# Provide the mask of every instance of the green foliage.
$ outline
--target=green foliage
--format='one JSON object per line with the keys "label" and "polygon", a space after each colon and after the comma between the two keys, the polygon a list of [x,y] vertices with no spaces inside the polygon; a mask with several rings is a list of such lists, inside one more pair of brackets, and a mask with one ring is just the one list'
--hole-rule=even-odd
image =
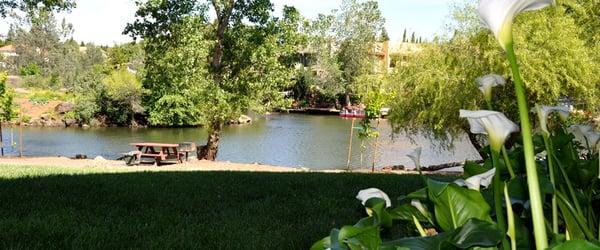
{"label": "green foliage", "polygon": [[53,13],[34,8],[28,11],[25,18],[11,27],[10,38],[14,44],[18,57],[11,58],[12,67],[19,70],[19,74],[28,78],[26,86],[42,88],[66,88],[73,91],[79,90],[77,84],[80,80],[79,78],[86,75],[91,71],[96,70],[98,66],[104,63],[104,53],[102,49],[92,44],[88,44],[82,47],[70,37],[72,33],[72,26],[64,21],[59,26]]}
{"label": "green foliage", "polygon": [[[147,91],[143,97],[144,104],[148,112],[150,124],[157,126],[181,126],[200,125],[203,120],[200,111],[203,107],[199,103],[199,90],[208,86],[208,63],[200,58],[208,58],[210,47],[212,43],[204,38],[204,30],[208,28],[205,24],[203,16],[195,16],[181,17],[182,13],[196,13],[194,5],[180,1],[154,1],[141,6],[137,14],[141,19],[127,27],[129,32],[141,35],[145,40],[144,44],[145,56],[145,67],[142,84]],[[158,27],[171,31],[167,34],[163,34],[156,30]]]}
{"label": "green foliage", "polygon": [[342,3],[339,16],[338,14],[336,41],[339,43],[339,50],[336,55],[342,72],[342,77],[347,93],[352,92],[357,88],[356,81],[359,76],[373,73],[374,65],[376,58],[372,51],[377,41],[377,34],[382,28],[384,23],[384,19],[378,7],[378,3],[374,1],[368,1],[361,4],[355,0],[347,0]]}
{"label": "green foliage", "polygon": [[[267,1],[239,1],[233,7],[224,2],[211,2],[223,24],[216,28],[207,21],[207,7],[194,1],[176,1],[158,0],[139,5],[138,20],[127,27],[126,31],[133,36],[144,38],[145,62],[144,87],[150,91],[143,99],[148,109],[152,125],[175,125],[180,126],[204,124],[213,128],[217,128],[249,111],[264,112],[288,104],[279,92],[288,87],[291,77],[292,59],[297,51],[297,44],[302,43],[298,31],[301,18],[294,8],[285,7],[283,19],[277,19],[270,16],[271,3]],[[241,21],[245,19],[249,20],[252,24]],[[216,35],[218,46],[214,41]]]}
{"label": "green foliage", "polygon": [[[496,223],[498,213],[492,213],[493,201],[486,198],[495,192],[492,188],[477,190],[459,186],[455,183],[440,182],[427,178],[427,187],[396,199],[399,203],[386,209],[384,200],[377,198],[369,199],[364,206],[373,211],[371,216],[362,219],[352,226],[347,226],[332,230],[330,236],[314,244],[312,249],[403,249],[470,249],[474,247],[498,247],[505,234],[501,232],[500,225]],[[558,231],[553,235],[554,245],[552,249],[580,249],[595,249],[599,247],[598,242],[600,211],[599,155],[598,149],[580,145],[572,134],[567,134],[562,126],[555,126],[548,138],[551,143],[545,144],[539,135],[535,143],[536,153],[544,156],[537,158],[537,163],[541,189],[546,208],[551,209],[553,195],[558,196]],[[501,209],[501,213],[512,213],[516,229],[515,240],[519,249],[529,249],[534,246],[530,242],[532,228],[529,196],[522,145],[508,151],[509,159],[516,168],[516,176],[510,177],[506,166],[494,166],[502,183],[506,183],[512,210]],[[428,232],[435,231],[438,235],[409,238],[386,238],[388,229],[397,220],[415,223],[417,228],[424,227]],[[465,168],[465,178],[476,178],[476,175],[489,171],[490,166],[469,163]],[[567,241],[563,233],[568,231],[571,240]],[[554,177],[549,176],[550,171],[555,172]],[[546,221],[551,221],[549,212]]]}
{"label": "green foliage", "polygon": [[73,115],[78,122],[82,124],[89,124],[95,116],[100,110],[100,107],[98,106],[96,96],[87,94],[78,96],[75,100],[74,115]]}
{"label": "green foliage", "polygon": [[[409,58],[407,63],[397,68],[391,76],[390,82],[395,84],[394,89],[397,94],[392,101],[392,110],[389,119],[396,130],[403,130],[411,133],[418,131],[429,132],[440,138],[447,136],[447,132],[456,133],[463,130],[464,122],[457,115],[460,109],[475,109],[478,105],[477,99],[483,100],[479,91],[475,85],[474,80],[482,70],[474,70],[481,67],[473,58],[472,53],[465,53],[452,44],[442,44],[438,45],[424,45],[423,50],[413,57]],[[454,44],[462,43],[462,41],[454,40]],[[466,79],[474,79],[470,81]]]}
{"label": "green foliage", "polygon": [[119,124],[123,124],[132,123],[134,120],[134,115],[137,113],[142,113],[144,110],[141,105],[143,90],[141,81],[136,76],[125,69],[121,69],[113,72],[102,81],[105,86],[106,96],[107,98],[104,107],[107,111],[106,113],[110,116],[111,120]]}
{"label": "green foliage", "polygon": [[[354,225],[332,230],[331,235],[314,244],[311,249],[315,250],[328,248],[335,249],[470,249],[474,247],[495,247],[504,236],[489,216],[490,208],[481,193],[450,183],[428,180],[425,194],[421,195],[422,189],[406,196],[424,203],[431,204],[434,210],[428,211],[420,211],[412,205],[406,203],[407,197],[402,197],[398,200],[402,203],[395,207],[386,208],[384,199],[372,198],[365,202],[365,207],[374,212],[371,216],[361,219]],[[382,232],[390,228],[395,220],[414,222],[413,218],[418,218],[431,222],[434,227],[443,229],[444,231],[434,236],[416,238],[382,239]],[[435,224],[429,215],[435,214]]]}
{"label": "green foliage", "polygon": [[32,8],[36,8],[41,5],[44,10],[48,11],[59,10],[57,11],[63,10],[67,10],[75,7],[75,2],[71,0],[5,0],[0,2],[0,16],[6,17],[9,12],[14,9],[18,9],[24,11]]}
{"label": "green foliage", "polygon": [[36,105],[44,105],[48,103],[49,101],[58,100],[62,100],[64,95],[61,94],[51,90],[36,90],[30,95],[29,96],[29,102]]}
{"label": "green foliage", "polygon": [[19,69],[19,74],[22,76],[33,76],[41,74],[41,69],[38,65],[34,63],[30,63],[29,65],[23,66]]}
{"label": "green foliage", "polygon": [[16,117],[16,111],[14,107],[13,98],[14,100],[14,95],[13,91],[6,86],[7,74],[3,72],[0,75],[0,122],[5,122],[10,121]]}
{"label": "green foliage", "polygon": [[[421,45],[423,50],[408,60],[404,67],[397,67],[392,77],[397,95],[390,118],[396,129],[413,132],[417,130],[432,131],[434,135],[440,138],[447,138],[447,131],[454,134],[461,132],[466,125],[466,121],[458,119],[458,109],[479,109],[485,105],[482,94],[476,89],[475,78],[491,73],[498,73],[505,76],[509,75],[507,64],[503,53],[490,33],[482,29],[471,5],[457,10],[454,15],[456,31],[451,38],[432,44]],[[594,56],[599,51],[585,42],[589,39],[583,36],[587,26],[580,24],[568,8],[561,6],[519,16],[515,24],[515,43],[520,44],[516,52],[519,57],[524,79],[527,85],[529,104],[539,103],[556,104],[562,96],[576,99],[577,108],[598,112],[600,74],[593,74],[600,65],[600,60]],[[509,79],[507,86],[496,89],[494,95],[495,108],[503,111],[513,120],[517,120],[517,109],[513,92],[512,79]],[[575,5],[588,8],[583,2]]]}
{"label": "green foliage", "polygon": [[314,85],[324,94],[335,95],[342,93],[348,94],[359,91],[359,77],[370,74],[375,73],[374,63],[378,60],[372,52],[377,42],[387,36],[383,26],[384,20],[378,7],[378,3],[374,1],[359,2],[354,0],[344,0],[339,11],[334,11],[329,15],[319,15],[306,29],[309,36],[308,49],[311,55],[310,60],[310,66],[316,73]]}
{"label": "green foliage", "polygon": [[127,43],[122,45],[114,46],[108,50],[108,56],[107,63],[109,68],[114,69],[118,69],[130,67],[136,70],[143,68],[144,56],[143,43]]}
{"label": "green foliage", "polygon": [[174,95],[165,95],[156,101],[155,106],[160,108],[152,109],[150,115],[149,120],[150,124],[157,125],[162,125],[160,124],[175,126],[183,126],[196,125],[200,124],[202,116],[197,110],[193,108],[196,104],[192,101],[192,96],[172,94]]}

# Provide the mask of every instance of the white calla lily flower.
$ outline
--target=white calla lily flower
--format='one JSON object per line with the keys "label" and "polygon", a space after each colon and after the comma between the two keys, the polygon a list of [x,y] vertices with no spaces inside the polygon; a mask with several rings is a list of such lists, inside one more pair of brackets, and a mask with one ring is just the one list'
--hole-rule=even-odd
{"label": "white calla lily flower", "polygon": [[368,200],[372,198],[379,198],[384,199],[386,203],[386,207],[391,207],[391,201],[387,194],[379,189],[375,188],[367,188],[369,189],[360,190],[356,198],[361,201],[361,202],[364,206]]}
{"label": "white calla lily flower", "polygon": [[[386,203],[386,207],[391,207],[391,201],[387,194],[384,192],[376,188],[367,188],[369,189],[360,190],[356,198],[362,202],[363,206],[364,206],[369,199],[374,198],[379,198],[384,199]],[[369,216],[372,216],[373,212],[370,208],[366,207],[366,211]]]}
{"label": "white calla lily flower", "polygon": [[484,173],[477,175],[472,176],[466,179],[467,180],[461,179],[457,180],[453,183],[455,183],[461,186],[465,186],[470,189],[479,191],[481,186],[485,187],[486,188],[490,185],[491,185],[493,178],[496,172],[496,168],[492,168],[492,169]]}
{"label": "white calla lily flower", "polygon": [[600,133],[593,131],[588,131],[584,136],[589,147],[593,150],[594,150],[600,146]]}
{"label": "white calla lily flower", "polygon": [[495,74],[490,74],[477,78],[476,81],[478,84],[479,88],[484,95],[487,101],[491,103],[492,95],[492,88],[501,85],[505,85],[506,81],[505,78],[499,75]]}
{"label": "white calla lily flower", "polygon": [[500,151],[505,141],[511,133],[519,131],[519,127],[513,122],[508,119],[504,114],[495,111],[481,110],[476,111],[464,110],[460,110],[460,118],[467,118],[470,125],[471,132],[475,134],[483,134],[488,135],[489,142],[493,150]]}
{"label": "white calla lily flower", "polygon": [[574,125],[569,127],[568,131],[574,135],[575,136],[575,140],[579,142],[581,145],[586,146],[592,148],[592,149],[597,147],[600,142],[600,134],[594,131],[594,130],[591,126],[585,125]]}
{"label": "white calla lily flower", "polygon": [[411,206],[415,207],[423,216],[427,217],[429,216],[429,212],[428,211],[425,207],[419,200],[415,199],[411,200]]}
{"label": "white calla lily flower", "polygon": [[591,126],[587,125],[573,125],[569,127],[570,132],[578,132],[583,134],[589,132],[589,131],[593,131],[593,128]]}
{"label": "white calla lily flower", "polygon": [[565,106],[543,106],[537,105],[536,108],[536,112],[538,115],[541,130],[549,135],[549,131],[547,125],[548,118],[551,113],[556,112],[557,112],[563,121],[567,119],[568,119],[569,115],[570,115],[570,111],[569,107]]}
{"label": "white calla lily flower", "polygon": [[420,162],[420,158],[422,150],[422,148],[420,147],[418,147],[414,149],[409,153],[406,156],[410,158],[414,163],[417,170],[420,170],[421,166]]}
{"label": "white calla lily flower", "polygon": [[480,0],[478,8],[478,12],[481,20],[484,25],[493,32],[496,38],[502,47],[505,51],[508,44],[512,43],[512,26],[514,18],[521,12],[541,9],[554,4],[554,0]]}

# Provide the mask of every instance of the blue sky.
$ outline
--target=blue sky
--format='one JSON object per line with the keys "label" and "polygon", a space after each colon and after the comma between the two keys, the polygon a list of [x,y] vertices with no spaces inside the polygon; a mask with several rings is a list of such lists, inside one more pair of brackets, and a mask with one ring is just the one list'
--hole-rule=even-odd
{"label": "blue sky", "polygon": [[[129,37],[121,35],[126,23],[133,21],[136,8],[133,0],[77,0],[77,8],[68,13],[59,14],[60,19],[64,17],[68,22],[73,23],[75,29],[74,38],[79,41],[92,42],[99,44],[109,45],[131,41]],[[436,33],[441,34],[449,12],[451,0],[378,0],[382,12],[386,20],[386,28],[392,40],[400,40],[405,27],[409,34],[414,31],[425,38],[432,38]],[[295,5],[303,15],[309,18],[314,18],[320,13],[329,13],[340,6],[342,0],[271,0],[275,5],[276,13],[280,13],[283,5]],[[9,20],[3,20],[0,24],[0,33],[7,34]]]}

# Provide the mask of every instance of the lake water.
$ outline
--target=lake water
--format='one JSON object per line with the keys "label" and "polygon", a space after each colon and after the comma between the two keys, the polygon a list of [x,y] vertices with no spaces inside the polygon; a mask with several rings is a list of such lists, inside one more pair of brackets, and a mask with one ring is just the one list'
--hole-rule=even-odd
{"label": "lake water", "polygon": [[[317,116],[286,114],[274,114],[255,120],[251,125],[231,126],[226,128],[222,135],[218,160],[242,163],[255,163],[295,167],[307,167],[315,169],[328,169],[345,168],[347,160],[351,120],[340,118],[336,116]],[[89,129],[73,128],[24,128],[24,156],[65,156],[72,157],[76,154],[84,154],[91,158],[99,156],[114,160],[121,154],[135,149],[128,144],[134,142],[151,142],[174,143],[189,141],[204,145],[207,133],[205,129],[197,128],[93,128]],[[413,164],[405,155],[418,146],[423,147],[422,158],[422,166],[479,159],[475,150],[464,136],[455,139],[455,147],[451,150],[438,148],[439,143],[417,135],[410,138],[402,134],[392,136],[390,127],[384,119],[379,126],[382,135],[376,151],[376,166],[404,165],[411,168]],[[11,141],[18,142],[18,129],[3,128],[5,152],[11,155],[18,155],[18,146],[11,147]],[[372,157],[366,157],[360,164],[360,142],[355,133],[351,166],[355,168],[372,166]],[[366,151],[371,156],[374,150],[370,145]]]}

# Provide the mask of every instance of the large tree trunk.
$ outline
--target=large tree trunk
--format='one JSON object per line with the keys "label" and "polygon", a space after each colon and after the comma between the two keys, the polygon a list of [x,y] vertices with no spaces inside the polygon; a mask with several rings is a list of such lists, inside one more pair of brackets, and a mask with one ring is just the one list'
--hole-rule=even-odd
{"label": "large tree trunk", "polygon": [[346,91],[345,93],[345,97],[346,107],[348,107],[352,106],[350,95],[350,93]]}
{"label": "large tree trunk", "polygon": [[[219,87],[223,79],[222,70],[222,62],[225,33],[229,25],[230,19],[234,8],[235,0],[227,0],[224,2],[213,0],[211,2],[215,11],[217,22],[217,26],[215,32],[216,43],[215,45],[211,62],[212,71],[212,75],[214,82]],[[203,160],[215,161],[217,156],[220,137],[223,125],[222,123],[213,121],[212,120],[206,145],[201,147],[198,153],[198,159]]]}
{"label": "large tree trunk", "polygon": [[211,126],[208,137],[206,145],[202,147],[199,153],[199,159],[202,160],[215,161],[217,156],[218,152],[219,143],[222,129],[222,125],[218,124],[220,125]]}

